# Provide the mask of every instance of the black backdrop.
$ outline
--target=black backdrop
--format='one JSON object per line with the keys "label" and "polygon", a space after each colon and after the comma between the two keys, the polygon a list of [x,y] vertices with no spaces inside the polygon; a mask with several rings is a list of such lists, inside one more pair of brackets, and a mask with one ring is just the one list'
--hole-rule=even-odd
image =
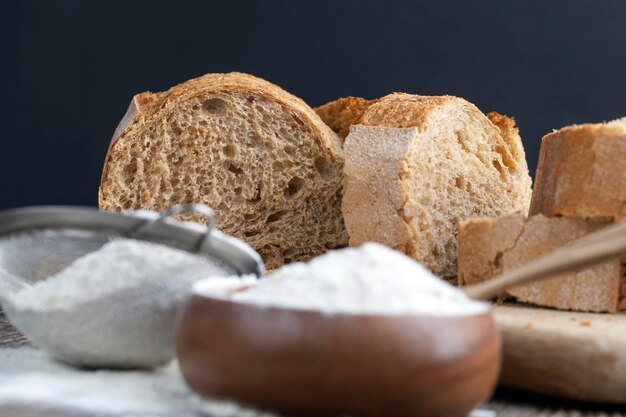
{"label": "black backdrop", "polygon": [[4,0],[0,6],[0,26],[2,93],[0,113],[0,208],[39,204],[96,204],[99,177],[108,142],[132,95],[145,90],[157,91],[207,72],[245,71],[271,80],[315,106],[345,94],[374,98],[396,90],[424,94],[452,94],[467,98],[484,111],[494,110],[516,117],[525,144],[530,167],[533,174],[541,136],[552,129],[576,122],[594,122],[626,115],[626,1],[611,0],[509,1],[322,0],[314,1],[157,1],[49,0],[17,2]]}

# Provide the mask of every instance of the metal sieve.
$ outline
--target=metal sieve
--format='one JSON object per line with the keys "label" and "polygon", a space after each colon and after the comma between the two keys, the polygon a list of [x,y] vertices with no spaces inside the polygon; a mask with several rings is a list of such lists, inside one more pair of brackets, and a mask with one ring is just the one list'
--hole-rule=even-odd
{"label": "metal sieve", "polygon": [[[17,209],[0,212],[0,302],[10,321],[36,344],[45,349],[58,359],[82,366],[134,367],[164,362],[174,355],[174,334],[181,305],[166,311],[158,317],[148,312],[156,291],[173,291],[180,296],[187,288],[190,279],[206,277],[208,273],[225,276],[251,274],[259,276],[265,271],[260,257],[251,247],[239,240],[224,234],[215,228],[215,219],[212,209],[196,204],[177,205],[161,213],[142,211],[125,213],[101,212],[94,208],[66,207],[38,207]],[[114,312],[107,300],[99,300],[84,307],[85,314],[55,310],[44,315],[32,308],[16,308],[14,295],[62,271],[79,258],[98,250],[116,238],[127,238],[164,245],[201,256],[210,261],[205,269],[175,272],[186,277],[180,282],[173,277],[167,288],[138,288],[124,295],[128,301]],[[145,352],[136,357],[119,355],[103,362],[98,359],[76,362],[75,357],[89,357],[89,352],[100,349],[103,340],[115,348],[115,352]],[[177,221],[172,216],[189,213],[198,214],[207,219],[208,225]],[[155,328],[151,338],[133,336],[136,328]],[[98,337],[88,337],[92,333]]]}
{"label": "metal sieve", "polygon": [[[76,259],[98,249],[114,238],[123,237],[138,239],[160,244],[207,256],[235,271],[238,275],[249,274],[261,275],[265,270],[260,256],[246,244],[239,240],[224,234],[215,228],[215,218],[212,209],[198,204],[185,204],[175,206],[159,214],[151,211],[139,211],[126,213],[102,212],[94,208],[74,207],[32,207],[9,210],[0,213],[0,296],[4,288],[28,285],[59,272]],[[192,223],[185,223],[174,220],[172,216],[186,213],[197,213],[208,219],[208,226]]]}

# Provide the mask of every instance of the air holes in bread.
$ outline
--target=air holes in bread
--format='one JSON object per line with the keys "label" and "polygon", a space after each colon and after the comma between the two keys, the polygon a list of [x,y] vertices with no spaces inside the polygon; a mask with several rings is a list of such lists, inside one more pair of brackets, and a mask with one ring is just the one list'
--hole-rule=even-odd
{"label": "air holes in bread", "polygon": [[323,179],[327,179],[331,177],[333,174],[331,167],[330,167],[328,162],[325,158],[321,157],[317,157],[314,161],[314,166],[316,170],[320,175]]}
{"label": "air holes in bread", "polygon": [[304,184],[304,180],[301,178],[297,177],[293,177],[288,183],[288,187],[285,191],[285,196],[289,198],[294,196],[295,195],[303,188]]}
{"label": "air holes in bread", "polygon": [[299,255],[299,251],[294,248],[288,248],[281,251],[281,256],[285,259],[287,263],[294,261],[295,255]]}
{"label": "air holes in bread", "polygon": [[468,153],[472,153],[470,148],[469,150],[467,145],[468,139],[467,135],[465,131],[460,130],[455,132],[455,134],[457,141],[460,145],[463,151],[467,152]]}
{"label": "air holes in bread", "polygon": [[297,123],[296,124],[302,127],[304,127],[304,123],[298,116],[292,115],[293,120]]}
{"label": "air holes in bread", "polygon": [[230,144],[223,147],[223,153],[226,157],[231,158],[233,158],[236,154],[236,147]]}
{"label": "air holes in bread", "polygon": [[236,175],[239,175],[244,171],[240,168],[239,168],[233,164],[231,162],[228,166],[228,170]]}
{"label": "air holes in bread", "polygon": [[167,156],[168,163],[173,166],[178,167],[181,165],[182,165],[183,159],[183,157],[174,153],[172,153]]}
{"label": "air holes in bread", "polygon": [[281,219],[287,212],[286,210],[283,210],[276,212],[268,216],[267,221],[267,223],[270,223],[275,222]]}
{"label": "air holes in bread", "polygon": [[258,203],[261,199],[261,185],[258,185],[256,189],[256,191],[254,197],[247,199],[248,202],[253,203]]}
{"label": "air holes in bread", "polygon": [[134,176],[134,175],[137,171],[137,160],[133,159],[130,163],[126,164],[123,169],[123,174],[124,178],[128,178]]}
{"label": "air holes in bread", "polygon": [[177,136],[180,136],[182,132],[182,130],[178,123],[176,121],[172,121],[170,124],[170,128],[173,134]]}
{"label": "air holes in bread", "polygon": [[285,145],[283,148],[284,152],[288,155],[292,156],[295,152],[296,148],[294,146],[290,145]]}
{"label": "air holes in bread", "polygon": [[260,136],[255,132],[253,131],[249,133],[249,140],[246,142],[248,146],[261,147],[263,147],[263,141]]}
{"label": "air holes in bread", "polygon": [[262,231],[260,230],[251,230],[253,231],[248,231],[244,232],[244,236],[247,237],[251,237],[256,236],[262,233]]}
{"label": "air holes in bread", "polygon": [[500,161],[496,159],[492,161],[492,163],[493,165],[500,174],[504,174],[504,168],[500,162]]}
{"label": "air holes in bread", "polygon": [[219,98],[211,98],[205,100],[201,102],[202,109],[209,113],[221,113],[225,112],[227,105],[225,101]]}

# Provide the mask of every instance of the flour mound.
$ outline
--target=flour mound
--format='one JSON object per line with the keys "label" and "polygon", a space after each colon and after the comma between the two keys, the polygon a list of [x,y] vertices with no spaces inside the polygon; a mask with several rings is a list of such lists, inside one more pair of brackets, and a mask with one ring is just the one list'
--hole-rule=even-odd
{"label": "flour mound", "polygon": [[347,248],[329,252],[307,263],[297,263],[282,267],[266,278],[258,281],[247,290],[235,293],[229,298],[235,301],[260,305],[335,313],[364,314],[396,314],[460,315],[485,312],[488,308],[486,304],[471,300],[465,296],[463,292],[438,278],[417,262],[397,251],[376,243],[368,243],[356,248]]}

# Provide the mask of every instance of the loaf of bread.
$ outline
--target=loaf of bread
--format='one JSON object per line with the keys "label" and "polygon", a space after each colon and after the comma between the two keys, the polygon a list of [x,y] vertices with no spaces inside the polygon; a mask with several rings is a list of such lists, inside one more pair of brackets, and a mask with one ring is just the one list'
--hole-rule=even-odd
{"label": "loaf of bread", "polygon": [[351,245],[356,246],[368,241],[380,242],[405,253],[422,263],[439,276],[449,280],[456,280],[456,251],[458,222],[477,215],[492,216],[517,212],[527,214],[531,195],[531,184],[522,143],[513,120],[496,113],[486,116],[472,104],[460,98],[449,96],[430,97],[405,94],[391,94],[369,105],[352,128],[344,143],[345,156],[343,214]]}
{"label": "loaf of bread", "polygon": [[545,136],[542,141],[535,181],[535,186],[530,210],[531,214],[543,213],[549,215],[576,215],[584,217],[609,217],[619,220],[626,218],[626,117],[609,123],[576,125],[563,128]]}
{"label": "loaf of bread", "polygon": [[[520,266],[601,228],[611,224],[612,220],[606,218],[584,219],[580,217],[550,217],[542,214],[526,217],[514,214],[493,218],[476,218],[460,223],[458,246],[458,268],[460,285],[475,284]],[[566,310],[601,312],[614,312],[626,308],[626,280],[623,263],[615,259],[590,268],[558,275],[554,278],[511,289],[506,292],[519,301]]]}
{"label": "loaf of bread", "polygon": [[220,229],[247,242],[261,254],[268,268],[275,268],[286,262],[306,260],[327,250],[348,244],[341,213],[343,152],[340,139],[304,102],[271,83],[246,74],[230,73],[226,74],[209,74],[186,82],[161,93],[145,93],[135,96],[127,114],[116,131],[105,162],[99,193],[99,206],[105,210],[122,210],[143,209],[162,210],[179,203],[203,203],[215,209]]}

